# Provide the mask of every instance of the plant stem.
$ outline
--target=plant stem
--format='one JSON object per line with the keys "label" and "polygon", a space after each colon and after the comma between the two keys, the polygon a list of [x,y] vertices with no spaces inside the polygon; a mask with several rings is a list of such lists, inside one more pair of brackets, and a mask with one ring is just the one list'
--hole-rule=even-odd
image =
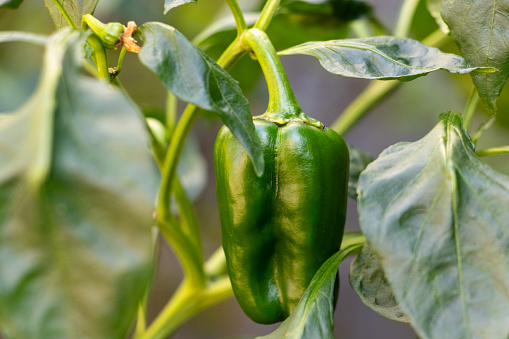
{"label": "plant stem", "polygon": [[399,37],[406,37],[409,35],[412,22],[418,5],[421,0],[405,0],[402,5],[396,24],[394,30],[394,36]]}
{"label": "plant stem", "polygon": [[504,147],[499,147],[486,149],[484,150],[476,151],[476,154],[480,157],[488,156],[493,155],[505,155],[509,154],[509,146],[502,146]]}
{"label": "plant stem", "polygon": [[463,125],[465,129],[469,128],[477,107],[479,101],[479,97],[475,88],[474,86],[471,91],[467,100],[466,106],[464,110],[464,116],[465,116]]}
{"label": "plant stem", "polygon": [[[396,80],[390,80],[388,81],[378,81],[372,82],[365,88],[363,92],[350,103],[336,121],[332,124],[331,128],[342,135],[348,131],[363,117],[368,113],[370,109],[380,102],[384,98],[398,87],[402,83]],[[438,29],[427,37],[422,42],[428,46],[439,47],[443,46],[448,41],[449,37]]]}
{"label": "plant stem", "polygon": [[185,280],[177,290],[170,301],[161,312],[156,320],[151,325],[147,331],[136,339],[162,339],[170,335],[186,321],[194,315],[206,308],[211,306],[233,294],[229,278],[226,276],[221,279],[210,284],[206,289],[196,290],[189,286]]}
{"label": "plant stem", "polygon": [[236,0],[226,0],[231,10],[236,22],[238,36],[240,36],[246,29],[247,31],[247,25],[244,18],[243,14]]}
{"label": "plant stem", "polygon": [[166,108],[166,125],[168,132],[172,135],[174,131],[176,125],[177,115],[177,97],[172,93],[168,91],[167,93]]}
{"label": "plant stem", "polygon": [[242,37],[241,42],[247,49],[251,49],[257,57],[267,82],[269,94],[269,101],[267,113],[288,113],[292,115],[297,115],[302,111],[299,106],[290,85],[280,60],[273,46],[265,32],[255,28],[245,31]]}
{"label": "plant stem", "polygon": [[95,63],[98,70],[98,76],[101,78],[106,79],[110,82],[110,75],[108,70],[108,66],[106,52],[104,47],[101,41],[95,34],[91,34],[87,40],[94,49],[94,57],[93,59]]}
{"label": "plant stem", "polygon": [[120,52],[118,61],[117,66],[115,69],[114,77],[117,77],[120,73],[122,70],[123,60],[125,56],[127,51],[125,47],[122,47],[121,52]]}
{"label": "plant stem", "polygon": [[364,244],[366,240],[365,236],[360,232],[352,232],[350,233],[346,233],[343,235],[343,239],[341,245],[341,249],[343,249],[349,246],[356,244]]}
{"label": "plant stem", "polygon": [[257,21],[253,27],[258,29],[262,31],[265,31],[268,27],[272,19],[276,13],[278,8],[281,1],[282,0],[268,0],[265,5]]}
{"label": "plant stem", "polygon": [[365,18],[361,18],[351,22],[349,26],[354,35],[359,38],[364,38],[369,37],[373,34],[371,34],[371,30],[366,19]]}
{"label": "plant stem", "polygon": [[227,267],[225,255],[224,250],[221,245],[209,258],[205,264],[205,272],[208,279],[214,279],[220,276],[227,274]]}
{"label": "plant stem", "polygon": [[196,250],[195,244],[192,239],[183,232],[178,222],[171,216],[167,223],[161,220],[158,223],[158,228],[165,237],[177,255],[180,260],[184,273],[189,285],[196,289],[205,288],[205,275],[203,265],[203,258],[200,251]]}
{"label": "plant stem", "polygon": [[64,17],[69,26],[76,30],[78,29],[78,28],[71,18],[70,16],[64,7],[62,3],[58,0],[53,0],[53,2],[58,8],[61,13]]}

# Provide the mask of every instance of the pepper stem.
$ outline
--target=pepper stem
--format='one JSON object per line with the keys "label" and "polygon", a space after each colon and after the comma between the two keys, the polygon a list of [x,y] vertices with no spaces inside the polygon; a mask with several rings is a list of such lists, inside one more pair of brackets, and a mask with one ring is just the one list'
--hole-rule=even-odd
{"label": "pepper stem", "polygon": [[273,113],[282,114],[286,117],[298,116],[302,111],[294,95],[285,72],[274,47],[265,32],[255,28],[247,30],[242,36],[241,44],[247,51],[254,52],[259,62],[267,82],[269,94],[269,101],[267,113]]}

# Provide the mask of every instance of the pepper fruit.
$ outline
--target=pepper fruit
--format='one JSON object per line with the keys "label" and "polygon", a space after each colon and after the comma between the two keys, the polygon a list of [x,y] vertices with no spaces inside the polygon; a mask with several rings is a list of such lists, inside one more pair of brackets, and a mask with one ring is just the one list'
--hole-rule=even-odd
{"label": "pepper fruit", "polygon": [[[282,321],[292,313],[315,273],[328,258],[340,249],[346,213],[349,156],[347,146],[339,134],[301,112],[294,98],[281,66],[276,70],[265,64],[261,54],[270,47],[259,48],[256,44],[264,35],[263,31],[250,32],[250,44],[260,61],[265,74],[280,79],[269,84],[269,109],[265,114],[252,118],[262,146],[264,157],[264,171],[262,177],[258,177],[245,149],[226,126],[221,129],[216,140],[214,154],[217,196],[223,243],[229,273],[234,293],[243,311],[255,322],[266,324]],[[285,100],[274,99],[276,93],[284,93]],[[272,64],[280,62],[272,56]]]}
{"label": "pepper fruit", "polygon": [[267,324],[282,321],[291,314],[317,270],[329,257],[339,250],[344,229],[349,156],[347,148],[342,138],[335,132],[327,128],[321,129],[300,120],[294,120],[281,125],[263,116],[254,120],[256,132],[262,144],[265,164],[263,177],[257,176],[244,148],[226,126],[222,128],[216,141],[214,154],[217,188],[217,198],[222,229],[222,240],[234,293],[244,312],[254,321]]}

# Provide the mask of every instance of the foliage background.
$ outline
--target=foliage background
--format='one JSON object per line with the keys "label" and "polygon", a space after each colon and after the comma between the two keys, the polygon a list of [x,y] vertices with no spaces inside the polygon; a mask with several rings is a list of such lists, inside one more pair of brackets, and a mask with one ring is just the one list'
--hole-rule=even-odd
{"label": "foliage background", "polygon": [[[447,110],[462,111],[471,85],[470,77],[435,72],[425,77],[404,84],[389,98],[380,105],[345,137],[346,142],[376,156],[386,147],[400,141],[414,141],[422,137],[436,124],[439,113]],[[314,58],[303,56],[282,57],[290,81],[303,110],[309,115],[329,125],[369,82],[363,80],[343,78],[325,72]],[[177,8],[164,17],[162,0],[110,0],[99,2],[95,15],[104,22],[134,20],[139,25],[147,21],[160,21],[173,25],[191,39],[217,17],[230,15],[223,0],[201,0],[195,5],[191,4]],[[350,259],[340,266],[341,284],[339,301],[335,315],[335,333],[337,338],[363,339],[367,338],[388,339],[412,339],[417,337],[410,326],[385,319],[364,306],[350,287],[347,279]],[[36,86],[42,57],[42,48],[21,42],[0,44],[0,112],[12,111],[21,105],[30,95]],[[235,299],[231,299],[203,312],[186,324],[175,334],[174,338],[228,338],[251,337],[272,332],[278,325],[267,326],[255,324],[242,313]],[[212,154],[215,137],[221,125],[220,119],[204,113],[192,133],[197,137],[200,149],[207,162],[207,185],[195,203],[201,227],[205,254],[209,255],[220,243],[220,229],[216,206]],[[147,115],[158,116],[163,114],[166,91],[156,76],[142,66],[135,55],[128,54],[120,78],[130,94]],[[25,1],[18,10],[0,10],[0,30],[20,30],[48,34],[53,33],[54,27],[43,1]],[[154,318],[181,281],[182,275],[177,261],[165,243],[161,240],[159,266],[149,301],[149,318]],[[258,73],[250,74],[249,67],[259,67],[251,60],[245,58],[233,71],[233,76],[240,81],[250,101],[253,114],[263,114],[268,98],[264,81]],[[483,135],[478,144],[478,149],[509,144],[509,89],[505,88],[499,101],[499,113],[496,124]],[[370,0],[375,14],[386,27],[392,27],[402,0]],[[425,1],[421,1],[415,20],[413,38],[421,38],[437,28],[425,8]],[[506,156],[493,156],[483,159],[499,171],[509,175],[509,163]],[[350,199],[346,230],[359,230],[355,201]],[[297,37],[277,35],[276,46],[280,43]],[[254,0],[239,1],[243,8],[253,7]],[[118,51],[111,51],[110,66],[114,65]],[[445,51],[460,54],[451,42]],[[487,116],[479,114],[472,126],[479,124]]]}

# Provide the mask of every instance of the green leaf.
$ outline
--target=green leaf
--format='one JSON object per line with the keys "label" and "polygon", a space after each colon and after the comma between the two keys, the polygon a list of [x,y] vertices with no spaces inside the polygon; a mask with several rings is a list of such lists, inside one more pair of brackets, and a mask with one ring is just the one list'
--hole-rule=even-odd
{"label": "green leaf", "polygon": [[492,74],[472,74],[472,78],[484,105],[493,115],[496,111],[496,102],[509,76],[509,45],[508,41],[509,31],[509,2],[505,1],[491,0],[472,1],[468,0],[443,0],[442,17],[449,27],[452,35],[462,54],[469,64],[477,66],[492,67],[500,71]]}
{"label": "green leaf", "polygon": [[370,163],[374,160],[372,156],[368,154],[353,146],[349,146],[349,155],[350,159],[349,166],[348,194],[352,199],[357,199],[357,193],[358,179],[360,174],[366,167]]}
{"label": "green leaf", "polygon": [[0,8],[8,8],[15,9],[19,7],[23,1],[24,0],[0,0]]}
{"label": "green leaf", "polygon": [[152,216],[158,184],[157,172],[147,148],[148,140],[141,113],[122,93],[105,82],[85,76],[81,73],[85,35],[65,28],[52,35],[48,42],[40,83],[34,95],[17,111],[0,117],[0,308],[1,330],[13,338],[125,338],[150,277],[152,261]]}
{"label": "green leaf", "polygon": [[46,45],[48,38],[49,37],[45,35],[16,31],[4,31],[0,33],[0,43],[9,42],[28,42],[41,45]]}
{"label": "green leaf", "polygon": [[403,38],[384,36],[376,37],[327,41],[319,42],[309,42],[282,51],[278,55],[289,55],[300,54],[313,56],[319,59],[322,66],[328,71],[334,74],[350,77],[369,79],[387,80],[396,79],[406,81],[411,80],[437,70],[444,69],[451,73],[466,74],[471,72],[480,73],[493,72],[493,69],[480,67],[470,67],[462,57],[453,54],[443,53],[439,49],[427,46],[415,40]]}
{"label": "green leaf", "polygon": [[195,3],[198,1],[196,0],[165,0],[164,7],[164,14],[165,14],[173,8],[178,7],[178,6],[190,3]]}
{"label": "green leaf", "polygon": [[403,322],[410,322],[410,320],[403,312],[396,299],[391,286],[386,277],[382,266],[378,258],[371,248],[370,243],[366,243],[361,252],[351,264],[349,278],[350,284],[354,290],[359,296],[363,303],[382,316],[392,320]]}
{"label": "green leaf", "polygon": [[[93,14],[99,0],[56,0],[63,4],[64,9],[65,9],[74,23],[78,28],[81,26],[82,18],[85,14]],[[56,28],[59,29],[67,25],[67,23],[64,17],[58,8],[54,3],[53,0],[45,0],[45,4],[48,9],[53,20]]]}
{"label": "green leaf", "polygon": [[440,29],[446,34],[449,34],[450,32],[449,28],[442,18],[440,11],[441,11],[443,3],[443,0],[427,0],[426,2],[428,10],[431,15],[435,20]]}
{"label": "green leaf", "polygon": [[361,228],[382,264],[388,280],[403,311],[408,317],[421,338],[475,338],[506,339],[509,334],[509,249],[509,178],[486,165],[474,154],[474,147],[462,124],[459,113],[443,113],[437,126],[421,140],[411,143],[402,143],[389,147],[359,175],[358,206]]}
{"label": "green leaf", "polygon": [[275,339],[283,338],[288,339],[304,339],[309,338],[334,339],[333,331],[334,323],[333,319],[334,307],[334,286],[339,264],[349,255],[358,251],[362,248],[362,244],[357,243],[343,248],[327,260],[319,269],[293,312],[275,331],[268,335],[256,338]]}
{"label": "green leaf", "polygon": [[238,84],[228,73],[204,53],[190,42],[178,31],[173,27],[160,23],[152,22],[141,25],[142,39],[144,44],[140,51],[139,56],[142,63],[158,75],[168,90],[181,99],[202,108],[217,113],[232,132],[246,148],[258,173],[263,172],[263,156],[260,143],[256,135],[248,102]]}

